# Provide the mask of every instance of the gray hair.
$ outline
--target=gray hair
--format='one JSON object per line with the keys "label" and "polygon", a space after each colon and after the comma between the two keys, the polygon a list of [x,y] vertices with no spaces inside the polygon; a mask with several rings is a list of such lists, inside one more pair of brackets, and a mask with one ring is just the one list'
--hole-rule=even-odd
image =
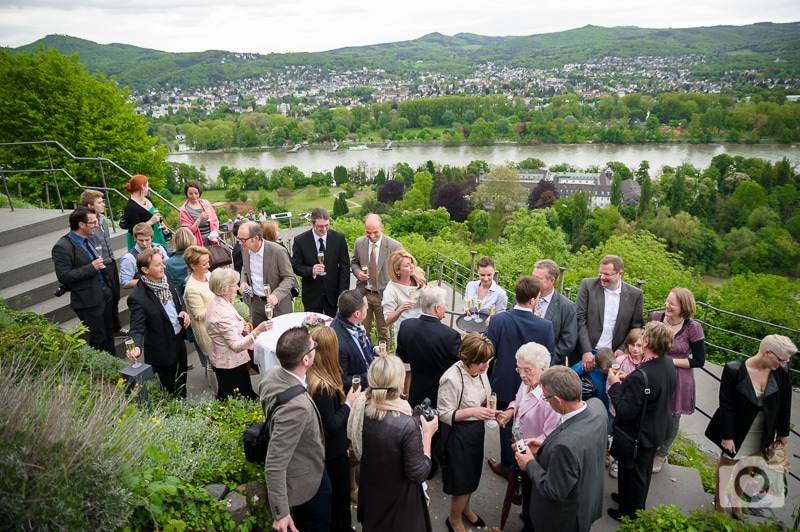
{"label": "gray hair", "polygon": [[540,379],[540,384],[549,396],[557,396],[567,402],[577,402],[581,400],[582,389],[581,380],[575,371],[568,367],[564,366],[553,366],[546,370],[542,375]]}
{"label": "gray hair", "polygon": [[238,284],[240,277],[239,273],[236,270],[228,268],[218,268],[211,272],[209,279],[209,290],[217,296],[222,296],[227,293],[227,292],[230,287]]}
{"label": "gray hair", "polygon": [[551,356],[546,347],[541,344],[534,342],[529,342],[522,345],[517,351],[515,356],[518,363],[521,362],[526,362],[537,368],[548,368],[550,365]]}
{"label": "gray hair", "polygon": [[428,314],[433,314],[434,308],[436,305],[446,307],[447,303],[447,293],[444,288],[437,286],[429,286],[420,291],[420,306],[423,313]]}

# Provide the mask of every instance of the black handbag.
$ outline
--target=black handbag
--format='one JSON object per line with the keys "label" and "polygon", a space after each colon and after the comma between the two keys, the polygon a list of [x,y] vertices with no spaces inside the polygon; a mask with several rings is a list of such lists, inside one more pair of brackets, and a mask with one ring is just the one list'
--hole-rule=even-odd
{"label": "black handbag", "polygon": [[650,393],[649,383],[646,372],[642,371],[644,382],[644,399],[635,438],[625,432],[615,424],[612,433],[613,441],[610,449],[610,453],[619,463],[619,467],[630,468],[634,467],[634,462],[638,454],[639,438]]}
{"label": "black handbag", "polygon": [[304,385],[295,385],[285,390],[279,394],[274,404],[265,417],[265,422],[256,422],[249,426],[243,433],[242,437],[245,457],[249,462],[260,463],[265,463],[269,445],[270,437],[268,421],[277,408],[299,395],[306,392]]}

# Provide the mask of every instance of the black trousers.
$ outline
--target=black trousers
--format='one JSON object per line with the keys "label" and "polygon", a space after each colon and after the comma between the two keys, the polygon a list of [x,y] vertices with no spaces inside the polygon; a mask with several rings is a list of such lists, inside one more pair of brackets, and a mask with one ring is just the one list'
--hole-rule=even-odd
{"label": "black trousers", "polygon": [[[174,363],[167,365],[157,365],[151,364],[162,385],[168,392],[174,396],[183,398],[187,398],[187,350],[183,339],[180,335],[175,335],[175,348],[177,351],[177,357]],[[145,362],[147,362],[147,356],[145,353]]]}
{"label": "black trousers", "polygon": [[618,491],[622,504],[618,507],[622,514],[635,518],[635,511],[646,508],[646,501],[652,476],[652,467],[657,448],[644,448],[640,447],[632,468],[619,467],[618,476]]}
{"label": "black trousers", "polygon": [[221,400],[238,395],[255,400],[259,398],[252,388],[251,381],[247,363],[230,369],[222,368],[215,368],[214,372],[217,379],[218,387],[217,399]]}
{"label": "black trousers", "polygon": [[110,288],[112,297],[111,311],[113,331],[115,332],[120,330],[122,326],[119,315],[119,303],[121,294],[121,290],[118,266],[117,261],[113,261],[108,265],[107,265],[105,270],[108,286]]}
{"label": "black trousers", "polygon": [[[511,446],[513,442],[512,427],[512,423],[508,423],[505,428],[499,428],[500,446],[500,450],[501,464],[508,473],[516,463],[514,452]],[[510,403],[511,402],[506,402],[498,401],[497,408],[500,411],[505,411]]]}
{"label": "black trousers", "polygon": [[86,326],[89,330],[89,339],[88,344],[93,348],[114,354],[114,343],[112,318],[111,309],[113,302],[112,297],[112,293],[109,287],[103,287],[103,294],[104,300],[102,304],[90,308],[74,309],[77,316]]}
{"label": "black trousers", "polygon": [[350,494],[349,459],[346,453],[340,456],[326,460],[325,465],[331,484],[331,532],[352,532],[352,522],[350,504]]}

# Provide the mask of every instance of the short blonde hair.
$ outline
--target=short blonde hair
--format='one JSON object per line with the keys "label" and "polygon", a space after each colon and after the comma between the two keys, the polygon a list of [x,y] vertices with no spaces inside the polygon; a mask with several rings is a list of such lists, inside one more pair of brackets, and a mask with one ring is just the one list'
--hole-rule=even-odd
{"label": "short blonde hair", "polygon": [[782,335],[772,334],[763,338],[760,344],[759,353],[769,351],[777,355],[784,357],[792,357],[797,351],[797,346],[786,336]]}
{"label": "short blonde hair", "polygon": [[81,205],[85,206],[90,207],[94,204],[96,200],[103,197],[102,192],[95,190],[91,189],[87,189],[82,192],[79,200]]}
{"label": "short blonde hair", "polygon": [[175,251],[181,251],[185,250],[189,247],[196,243],[196,239],[192,233],[187,227],[182,227],[177,230],[173,236],[173,243]]}
{"label": "short blonde hair", "polygon": [[[378,408],[378,403],[385,403],[399,400],[405,377],[405,368],[400,358],[395,355],[388,355],[383,357],[375,357],[368,370],[367,377],[370,385],[366,392],[365,416],[374,419],[384,419],[387,410]],[[397,416],[398,412],[393,412],[393,416]]]}
{"label": "short blonde hair", "polygon": [[220,296],[225,295],[230,287],[238,284],[240,276],[236,270],[229,268],[218,268],[211,272],[209,279],[209,288],[215,295]]}
{"label": "short blonde hair", "polygon": [[134,239],[139,235],[150,236],[148,237],[153,238],[154,234],[153,228],[150,224],[143,222],[136,224],[133,228],[132,232]]}
{"label": "short blonde hair", "polygon": [[408,252],[404,250],[399,250],[392,253],[388,258],[386,262],[386,266],[387,272],[391,280],[398,283],[399,279],[398,272],[404,259],[409,258],[416,269],[417,265],[416,259]]}
{"label": "short blonde hair", "polygon": [[468,334],[464,337],[460,346],[458,356],[465,365],[475,364],[475,365],[487,362],[494,356],[495,350],[494,345],[488,338],[477,332],[473,332]]}
{"label": "short blonde hair", "polygon": [[198,264],[200,260],[203,256],[210,256],[210,252],[205,248],[200,246],[195,245],[191,245],[184,250],[183,258],[188,267],[190,267]]}

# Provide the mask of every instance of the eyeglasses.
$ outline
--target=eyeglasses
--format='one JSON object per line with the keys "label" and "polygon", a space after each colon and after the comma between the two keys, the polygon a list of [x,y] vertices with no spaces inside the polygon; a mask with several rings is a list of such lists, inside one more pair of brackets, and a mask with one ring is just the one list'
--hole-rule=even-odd
{"label": "eyeglasses", "polygon": [[256,237],[254,236],[250,236],[252,237],[242,238],[237,238],[237,239],[239,243],[244,243]]}
{"label": "eyeglasses", "polygon": [[99,221],[97,220],[93,221],[87,222],[81,222],[87,225],[98,225],[99,223]]}
{"label": "eyeglasses", "polygon": [[554,393],[553,395],[545,396],[543,394],[542,398],[543,400],[548,401],[556,397],[557,397]]}
{"label": "eyeglasses", "polygon": [[535,368],[524,368],[516,367],[515,370],[518,374],[532,374],[535,370]]}
{"label": "eyeglasses", "polygon": [[782,366],[787,364],[787,363],[791,361],[792,356],[791,355],[786,359],[784,359],[780,357],[775,353],[771,351],[766,351],[772,354],[779,362]]}
{"label": "eyeglasses", "polygon": [[331,228],[329,223],[327,224],[321,224],[323,225],[318,224],[314,224],[314,227],[319,230]]}
{"label": "eyeglasses", "polygon": [[608,273],[600,271],[598,273],[599,278],[600,277],[605,277],[603,278],[613,277],[613,276],[618,274],[620,272],[614,272]]}
{"label": "eyeglasses", "polygon": [[314,341],[312,347],[302,355],[304,356],[310,354],[311,352],[316,350],[318,346],[318,342]]}

